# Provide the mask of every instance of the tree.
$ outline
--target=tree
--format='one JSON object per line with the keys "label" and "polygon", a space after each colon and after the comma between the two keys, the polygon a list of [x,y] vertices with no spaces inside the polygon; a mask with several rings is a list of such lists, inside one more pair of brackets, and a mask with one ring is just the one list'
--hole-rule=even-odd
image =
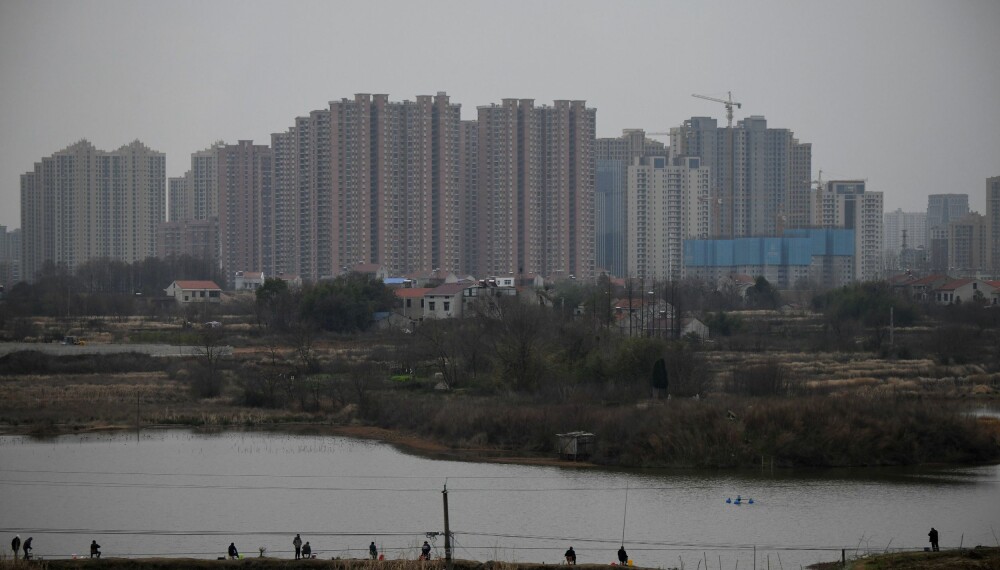
{"label": "tree", "polygon": [[282,279],[272,278],[267,278],[262,286],[256,290],[256,309],[258,324],[280,331],[287,330],[297,310],[296,303],[289,289],[287,282]]}
{"label": "tree", "polygon": [[758,276],[755,280],[754,284],[746,290],[746,303],[750,308],[759,309],[775,309],[779,307],[781,303],[781,296],[777,289],[772,285],[762,276]]}
{"label": "tree", "polygon": [[372,316],[374,312],[391,310],[394,299],[392,292],[381,282],[367,275],[354,272],[344,276],[340,276],[333,280],[323,281],[303,291],[300,307],[300,314],[303,319],[312,321],[321,329],[334,332],[351,332],[367,330],[373,321]]}
{"label": "tree", "polygon": [[215,397],[221,394],[222,384],[220,369],[221,358],[228,352],[228,348],[222,344],[223,336],[220,328],[211,327],[204,330],[199,334],[200,341],[198,348],[198,356],[203,369],[193,379],[193,388],[196,395],[203,398]]}
{"label": "tree", "polygon": [[541,355],[546,352],[549,337],[548,332],[548,317],[550,310],[544,307],[529,306],[512,297],[502,297],[497,299],[494,311],[495,317],[490,321],[494,353],[500,370],[504,375],[503,381],[507,382],[515,391],[529,391],[536,388],[544,370],[544,365]]}
{"label": "tree", "polygon": [[659,358],[654,364],[652,374],[652,386],[654,390],[654,397],[658,397],[666,393],[668,388],[668,376],[665,362],[663,358]]}
{"label": "tree", "polygon": [[823,313],[827,321],[827,326],[840,335],[841,330],[852,330],[851,321],[860,323],[870,331],[871,348],[878,349],[888,334],[890,319],[897,326],[910,326],[915,322],[917,315],[916,309],[910,300],[894,295],[888,283],[882,282],[858,283],[827,292],[814,298],[812,304],[814,309]]}

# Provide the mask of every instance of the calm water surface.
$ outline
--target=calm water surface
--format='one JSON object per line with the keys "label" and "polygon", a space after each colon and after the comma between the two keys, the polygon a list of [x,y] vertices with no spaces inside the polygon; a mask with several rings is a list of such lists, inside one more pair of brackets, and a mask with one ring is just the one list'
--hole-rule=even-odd
{"label": "calm water surface", "polygon": [[[931,525],[940,530],[942,547],[996,544],[995,531],[1000,535],[1000,469],[996,466],[942,469],[831,470],[818,472],[618,471],[482,464],[436,460],[407,455],[388,445],[346,438],[238,432],[205,435],[182,430],[144,431],[138,442],[135,433],[76,435],[42,441],[20,436],[0,436],[0,527],[6,535],[34,536],[35,553],[49,559],[87,553],[90,541],[96,538],[106,556],[181,555],[210,558],[223,555],[231,541],[247,556],[256,556],[261,545],[273,556],[290,556],[292,536],[300,532],[320,557],[360,557],[373,539],[388,558],[414,558],[427,533],[443,530],[442,490],[446,483],[457,558],[558,563],[565,549],[573,545],[581,562],[611,563],[625,531],[625,547],[638,566],[695,568],[705,559],[711,568],[753,568],[755,546],[757,568],[790,568],[840,558],[840,548],[857,551],[924,547]],[[739,495],[756,503],[737,506],[724,502]],[[443,536],[431,540],[437,554],[443,556]]]}

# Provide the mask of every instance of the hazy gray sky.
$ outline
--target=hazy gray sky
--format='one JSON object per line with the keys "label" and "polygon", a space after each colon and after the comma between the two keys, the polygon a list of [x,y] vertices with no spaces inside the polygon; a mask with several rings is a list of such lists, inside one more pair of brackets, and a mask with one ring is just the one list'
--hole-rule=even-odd
{"label": "hazy gray sky", "polygon": [[393,101],[446,90],[463,108],[463,118],[475,118],[475,107],[508,97],[533,98],[541,104],[557,99],[584,99],[597,110],[599,136],[617,136],[624,127],[663,131],[692,116],[712,115],[724,122],[723,106],[690,97],[693,92],[722,97],[730,90],[744,105],[736,116],[765,115],[770,126],[792,129],[800,141],[813,143],[813,177],[823,168],[825,178],[868,178],[869,189],[885,191],[886,209],[925,210],[928,193],[969,193],[972,209],[984,210],[985,177],[1000,175],[1000,3],[996,1],[738,1],[726,2],[446,1],[356,2],[268,1],[0,0],[0,224],[19,227],[19,177],[37,161],[85,137],[105,151],[138,139],[167,155],[168,176],[183,175],[192,154],[218,140],[250,139],[267,144],[271,133],[287,130],[295,117],[357,92],[388,93]]}

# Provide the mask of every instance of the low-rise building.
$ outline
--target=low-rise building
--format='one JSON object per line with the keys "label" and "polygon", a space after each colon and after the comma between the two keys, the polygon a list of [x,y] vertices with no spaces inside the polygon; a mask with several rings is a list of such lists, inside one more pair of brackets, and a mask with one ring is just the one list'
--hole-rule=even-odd
{"label": "low-rise building", "polygon": [[220,303],[222,290],[214,281],[186,280],[178,280],[173,282],[165,290],[166,296],[174,298],[177,303]]}
{"label": "low-rise building", "polygon": [[936,303],[944,304],[976,302],[984,304],[992,302],[996,288],[987,281],[975,279],[956,279],[942,285],[933,291],[933,298]]}
{"label": "low-rise building", "polygon": [[265,281],[265,276],[263,272],[237,271],[235,275],[235,291],[254,291],[259,288],[262,287]]}

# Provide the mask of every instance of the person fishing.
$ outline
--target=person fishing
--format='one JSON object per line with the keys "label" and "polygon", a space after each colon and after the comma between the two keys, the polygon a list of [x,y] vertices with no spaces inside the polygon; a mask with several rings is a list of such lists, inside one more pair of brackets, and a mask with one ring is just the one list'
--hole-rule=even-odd
{"label": "person fishing", "polygon": [[19,535],[15,535],[11,543],[11,547],[13,551],[15,561],[18,557],[18,553],[20,549],[21,544],[21,540]]}
{"label": "person fishing", "polygon": [[424,541],[421,550],[421,555],[420,559],[422,560],[429,561],[430,559],[431,547],[427,541]]}
{"label": "person fishing", "polygon": [[928,534],[931,547],[932,551],[939,551],[939,535],[937,530],[933,526]]}
{"label": "person fishing", "polygon": [[235,545],[232,541],[228,548],[228,556],[232,559],[236,559],[240,556],[239,555],[237,548],[236,549]]}
{"label": "person fishing", "polygon": [[30,552],[33,548],[32,545],[33,537],[28,537],[24,542],[22,547],[24,554],[24,560],[30,560],[31,556]]}
{"label": "person fishing", "polygon": [[565,557],[567,564],[572,565],[576,565],[576,554],[572,546],[565,552]]}
{"label": "person fishing", "polygon": [[100,550],[101,546],[95,541],[97,540],[92,540],[90,547],[90,558],[95,558],[101,559],[101,554]]}
{"label": "person fishing", "polygon": [[301,558],[301,549],[303,544],[301,539],[300,534],[296,534],[296,535],[292,542],[294,549],[295,559],[298,560]]}
{"label": "person fishing", "polygon": [[618,551],[617,554],[620,565],[626,565],[628,561],[628,555],[625,549],[623,544]]}
{"label": "person fishing", "polygon": [[311,559],[311,548],[310,544],[307,540],[302,547],[301,553],[303,558],[307,559]]}
{"label": "person fishing", "polygon": [[378,550],[376,545],[374,541],[370,542],[369,550],[370,559],[375,560],[378,558]]}

